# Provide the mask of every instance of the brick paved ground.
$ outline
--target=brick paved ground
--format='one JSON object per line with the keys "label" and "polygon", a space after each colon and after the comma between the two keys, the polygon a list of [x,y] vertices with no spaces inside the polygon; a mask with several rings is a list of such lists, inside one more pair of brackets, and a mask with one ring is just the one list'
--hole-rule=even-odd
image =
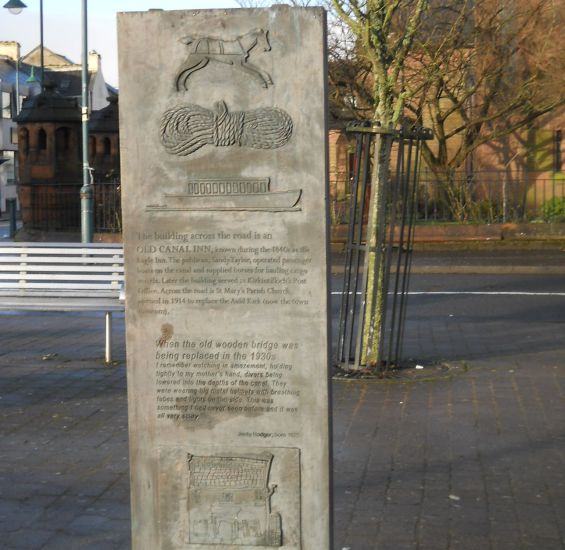
{"label": "brick paved ground", "polygon": [[515,361],[492,372],[488,363],[475,365],[471,373],[446,381],[399,384],[341,383],[336,392],[336,449],[335,456],[336,548],[395,550],[483,549],[512,550],[523,548],[549,550],[565,548],[565,502],[563,368],[538,361],[532,369],[532,358],[525,357],[523,361]]}
{"label": "brick paved ground", "polygon": [[335,480],[335,548],[357,550],[516,550],[521,549],[546,550],[565,549],[565,298],[521,299],[505,297],[489,298],[487,304],[470,297],[426,297],[411,300],[406,354],[428,363],[441,358],[455,364],[465,358],[470,368],[468,372],[449,379],[408,383],[334,382]]}
{"label": "brick paved ground", "polygon": [[[428,362],[441,358],[452,362],[466,358],[471,370],[450,379],[411,383],[335,382],[335,549],[368,550],[467,550],[565,549],[565,395],[565,339],[563,302],[548,301],[529,308],[527,317],[511,309],[506,318],[489,319],[487,306],[472,307],[466,299],[435,298],[432,304],[424,298],[411,304],[407,343],[408,354]],[[104,341],[103,315],[37,313],[0,316],[0,547],[8,549],[129,549],[129,516],[126,411],[123,322],[116,321],[115,354],[121,365],[109,368],[102,365]]]}
{"label": "brick paved ground", "polygon": [[116,359],[122,359],[122,366],[108,368],[103,365],[104,337],[104,315],[35,313],[0,316],[1,343],[0,358],[0,548],[67,550],[76,548],[101,549],[129,548],[129,489],[127,453],[127,426],[124,354],[123,319],[115,322]]}

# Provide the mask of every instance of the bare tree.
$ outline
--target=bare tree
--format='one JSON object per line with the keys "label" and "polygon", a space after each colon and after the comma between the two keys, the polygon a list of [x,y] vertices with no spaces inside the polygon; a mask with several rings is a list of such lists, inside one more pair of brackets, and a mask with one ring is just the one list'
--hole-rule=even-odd
{"label": "bare tree", "polygon": [[247,8],[265,7],[268,6],[272,3],[268,0],[237,0],[237,2],[240,7]]}
{"label": "bare tree", "polygon": [[240,7],[266,7],[270,6],[274,4],[288,4],[295,7],[305,7],[317,5],[321,5],[323,3],[321,1],[311,0],[288,0],[284,1],[268,0],[236,0]]}
{"label": "bare tree", "polygon": [[[405,64],[414,47],[422,21],[428,7],[428,0],[332,0],[332,6],[340,20],[348,27],[335,35],[330,64],[332,69],[330,77],[334,98],[344,100],[345,109],[368,116],[386,129],[396,127],[403,114],[408,91],[402,84]],[[386,231],[383,216],[385,209],[384,186],[388,179],[389,162],[392,143],[390,139],[376,139],[373,154],[373,168],[366,238],[368,246],[364,267],[367,281],[364,299],[364,319],[361,338],[360,365],[380,368],[386,299],[385,280],[387,267],[382,260]]]}
{"label": "bare tree", "polygon": [[471,201],[468,188],[455,184],[454,173],[463,167],[470,155],[482,145],[494,141],[530,125],[537,119],[565,102],[564,79],[565,63],[559,49],[558,33],[562,26],[557,24],[559,14],[551,0],[474,0],[471,16],[468,2],[463,5],[450,27],[430,39],[422,39],[405,69],[405,81],[411,100],[406,103],[406,113],[410,118],[432,126],[436,139],[433,143],[424,145],[423,152],[426,163],[441,183],[454,217],[463,220],[467,218]]}
{"label": "bare tree", "polygon": [[[347,27],[347,33],[330,48],[330,79],[332,99],[357,118],[371,118],[385,126],[396,126],[405,121],[429,125],[434,129],[435,141],[423,144],[424,159],[442,182],[453,213],[463,219],[469,199],[454,184],[453,174],[478,147],[530,125],[538,118],[565,102],[565,60],[560,48],[563,12],[554,0],[380,0],[332,0],[333,9]],[[373,250],[379,241],[377,215],[381,207],[378,191],[386,174],[387,150],[374,151],[374,172],[371,186],[377,193],[371,203],[367,233],[369,244],[369,273],[373,273]],[[382,268],[368,283],[367,299],[376,287],[376,304],[367,304],[377,312],[374,320],[364,319],[369,330],[382,334],[383,296],[378,290],[383,279]],[[373,364],[377,358],[374,354],[365,356],[367,366]],[[369,340],[370,336],[366,331],[363,335],[363,347]]]}
{"label": "bare tree", "polygon": [[560,40],[565,16],[555,0],[452,0],[448,3],[437,0],[382,0],[376,1],[332,0],[337,12],[347,24],[355,41],[350,48],[330,48],[330,79],[332,99],[357,118],[374,118],[384,123],[396,124],[404,120],[431,126],[436,140],[423,145],[423,154],[427,165],[442,184],[453,215],[459,219],[466,219],[471,201],[467,189],[455,184],[454,175],[478,148],[531,125],[537,119],[565,102],[565,58],[561,52]]}
{"label": "bare tree", "polygon": [[355,40],[355,56],[364,68],[365,76],[363,84],[367,87],[364,102],[368,100],[372,103],[373,118],[384,125],[395,125],[403,114],[406,92],[399,84],[403,79],[403,72],[406,61],[412,51],[423,16],[428,8],[428,0],[332,0],[332,5],[340,19],[345,22]]}

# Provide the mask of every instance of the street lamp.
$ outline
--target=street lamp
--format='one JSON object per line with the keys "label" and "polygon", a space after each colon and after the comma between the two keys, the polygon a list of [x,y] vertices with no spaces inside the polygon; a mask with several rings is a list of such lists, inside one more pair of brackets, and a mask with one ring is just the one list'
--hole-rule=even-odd
{"label": "street lamp", "polygon": [[[91,183],[90,170],[88,159],[88,122],[89,118],[88,105],[88,53],[87,30],[87,0],[82,0],[82,65],[81,80],[82,96],[81,103],[82,137],[83,183],[80,191],[81,203],[81,241],[87,243],[93,241],[93,187]],[[44,89],[44,52],[43,29],[43,0],[40,0],[40,52],[41,66],[40,83],[42,93]],[[13,14],[17,15],[27,6],[20,0],[9,0],[3,7],[7,9]]]}
{"label": "street lamp", "polygon": [[[43,0],[40,0],[40,66],[41,70],[40,75],[40,81],[41,91],[43,91],[43,87],[44,59],[44,50],[43,27]],[[11,14],[16,15],[20,14],[23,9],[27,7],[21,0],[9,0],[3,7],[7,9]]]}
{"label": "street lamp", "polygon": [[6,3],[3,7],[9,10],[10,13],[14,15],[18,15],[23,9],[27,7],[24,3],[19,0],[10,0],[10,1]]}

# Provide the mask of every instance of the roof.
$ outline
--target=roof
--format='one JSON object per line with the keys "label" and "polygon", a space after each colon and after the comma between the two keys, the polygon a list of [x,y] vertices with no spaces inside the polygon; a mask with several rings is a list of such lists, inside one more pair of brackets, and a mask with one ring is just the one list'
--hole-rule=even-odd
{"label": "roof", "polygon": [[[16,81],[16,62],[7,57],[0,56],[0,79],[3,83],[7,83],[11,85],[14,85]],[[18,68],[18,78],[20,86],[24,86],[28,85],[26,81],[30,74],[29,66],[23,66],[20,64]]]}
{"label": "roof", "polygon": [[81,122],[81,112],[79,102],[76,97],[64,97],[57,92],[53,83],[46,82],[44,86],[44,91],[37,95],[26,98],[23,103],[20,113],[14,120],[19,123],[40,122]]}
{"label": "roof", "polygon": [[119,133],[119,119],[118,98],[115,96],[109,96],[108,99],[109,103],[105,108],[92,112],[89,122],[89,132],[94,133]]}
{"label": "roof", "polygon": [[[77,64],[72,61],[63,55],[53,52],[44,46],[44,68],[45,82],[51,81],[56,84],[59,94],[65,97],[80,97],[82,94],[82,69],[81,64]],[[41,49],[39,45],[22,58],[20,68],[26,68],[27,76],[31,72],[31,67],[35,67],[35,73],[38,78],[40,77],[40,67],[41,63],[40,56]],[[89,61],[88,80],[88,85],[89,91],[95,84],[94,75],[100,71],[99,64],[91,65]],[[108,95],[117,95],[117,90],[105,83]],[[89,55],[93,54],[98,55],[93,50]]]}
{"label": "roof", "polygon": [[[62,71],[52,70],[45,68],[44,72],[45,82],[52,82],[56,85],[58,93],[64,97],[80,97],[82,93],[82,73],[80,69],[76,70],[68,70]],[[11,85],[15,84],[16,74],[16,63],[12,60],[4,56],[0,56],[0,80]],[[35,76],[39,81],[40,75],[40,71],[33,65],[22,62],[18,66],[20,86],[25,86],[30,84],[26,81],[31,74],[33,68],[35,68]],[[88,73],[89,87],[92,75]]]}
{"label": "roof", "polygon": [[[64,56],[56,53],[45,47],[43,48],[44,56],[44,66],[47,67],[51,66],[55,67],[70,66],[77,66],[71,60]],[[24,63],[38,67],[41,65],[41,47],[38,46],[21,58]]]}
{"label": "roof", "polygon": [[[82,73],[80,70],[74,71],[52,71],[48,69],[45,69],[45,82],[51,82],[55,84],[58,92],[61,96],[68,97],[79,97],[82,93]],[[91,75],[88,75],[89,83]]]}

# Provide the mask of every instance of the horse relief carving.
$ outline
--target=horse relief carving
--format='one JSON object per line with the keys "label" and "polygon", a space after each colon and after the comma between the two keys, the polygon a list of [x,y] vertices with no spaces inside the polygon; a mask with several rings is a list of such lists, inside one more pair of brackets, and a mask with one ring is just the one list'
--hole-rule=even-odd
{"label": "horse relief carving", "polygon": [[186,156],[196,151],[205,145],[222,146],[244,146],[259,149],[273,149],[281,147],[286,144],[292,135],[293,125],[291,117],[282,109],[268,107],[245,111],[237,111],[230,113],[224,101],[215,104],[215,112],[195,104],[188,104],[174,107],[166,111],[161,119],[160,132],[161,141],[169,153],[180,156]]}
{"label": "horse relief carving", "polygon": [[189,47],[189,54],[176,79],[176,91],[187,90],[187,81],[193,73],[205,67],[212,61],[230,65],[241,70],[248,75],[258,80],[261,85],[266,88],[273,83],[270,74],[248,61],[251,51],[257,46],[268,52],[271,48],[268,39],[268,31],[261,29],[255,29],[230,41],[211,37],[197,37],[189,36],[182,38],[181,42]]}

